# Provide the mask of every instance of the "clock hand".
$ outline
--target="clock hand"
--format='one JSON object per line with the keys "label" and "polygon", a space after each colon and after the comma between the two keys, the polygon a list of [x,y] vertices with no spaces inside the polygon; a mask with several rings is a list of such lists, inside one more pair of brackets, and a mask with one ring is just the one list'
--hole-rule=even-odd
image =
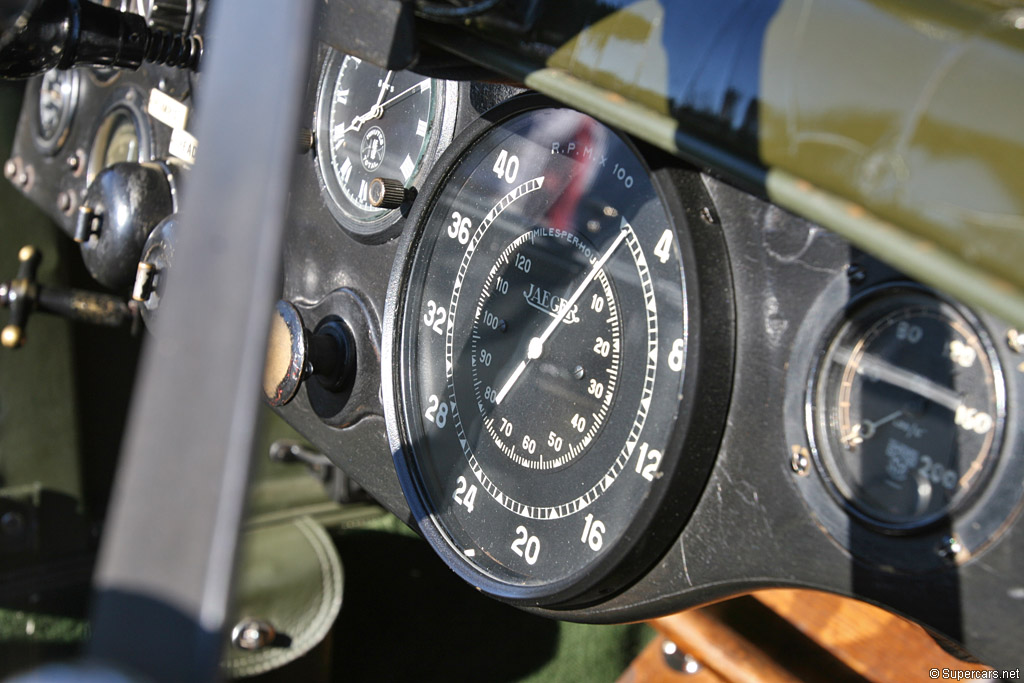
{"label": "clock hand", "polygon": [[377,106],[380,111],[377,115],[382,115],[383,109],[397,102],[417,90],[424,92],[430,88],[431,84],[431,79],[427,78],[418,83],[417,83],[398,94],[393,96]]}
{"label": "clock hand", "polygon": [[[340,132],[341,136],[350,131],[359,131],[363,123],[383,115],[385,108],[395,103],[404,98],[418,89],[425,92],[430,86],[430,79],[428,78],[412,86],[383,102],[381,100],[385,91],[386,85],[382,87],[377,101],[371,109],[364,114],[355,116],[351,123]],[[390,70],[385,80],[393,74]]]}
{"label": "clock hand", "polygon": [[560,309],[559,313],[545,329],[540,336],[531,338],[528,347],[526,359],[520,362],[495,398],[495,403],[499,405],[526,368],[529,361],[539,358],[542,354],[545,343],[595,278],[627,235],[628,224],[623,217],[622,226],[618,235],[602,256],[597,260],[586,277]]}

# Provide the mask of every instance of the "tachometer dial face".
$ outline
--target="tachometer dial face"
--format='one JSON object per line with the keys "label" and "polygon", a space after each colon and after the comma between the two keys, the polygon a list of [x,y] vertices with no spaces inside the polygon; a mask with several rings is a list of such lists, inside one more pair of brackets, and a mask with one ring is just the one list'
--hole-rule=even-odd
{"label": "tachometer dial face", "polygon": [[385,70],[357,58],[332,51],[326,62],[318,93],[316,137],[319,170],[330,210],[341,225],[357,236],[383,239],[392,235],[388,230],[400,217],[399,211],[373,207],[369,199],[369,184],[376,177],[394,179],[410,189],[420,181],[434,155],[451,140],[456,84],[429,78],[411,72]]}
{"label": "tachometer dial face", "polygon": [[698,309],[693,298],[692,246],[635,148],[614,132],[586,115],[568,109],[540,108],[514,114],[472,139],[447,173],[435,175],[437,186],[418,220],[419,233],[411,247],[409,267],[395,291],[396,329],[386,345],[403,435],[396,460],[407,496],[420,516],[424,533],[455,569],[493,595],[545,604],[592,598],[613,588],[607,580],[619,564],[665,548],[642,547],[657,510],[676,504],[671,524],[679,524],[703,483],[711,461],[694,458],[688,480],[680,481],[680,442],[695,403]]}
{"label": "tachometer dial face", "polygon": [[923,291],[894,287],[872,297],[854,308],[839,328],[819,367],[813,401],[813,427],[821,461],[837,492],[860,514],[876,525],[896,529],[919,527],[949,515],[980,487],[993,466],[1003,424],[1005,392],[998,365],[981,330],[954,306]]}

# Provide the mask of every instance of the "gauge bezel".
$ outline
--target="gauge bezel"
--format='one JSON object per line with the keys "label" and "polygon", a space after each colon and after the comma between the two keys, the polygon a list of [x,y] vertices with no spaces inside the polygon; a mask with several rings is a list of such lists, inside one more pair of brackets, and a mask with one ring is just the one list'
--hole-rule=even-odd
{"label": "gauge bezel", "polygon": [[128,88],[113,99],[112,103],[105,108],[90,136],[85,167],[86,183],[90,183],[104,167],[100,158],[110,141],[110,137],[113,132],[113,124],[117,115],[125,115],[131,120],[137,134],[139,147],[138,162],[151,160],[153,138],[148,116],[144,114],[137,103],[144,99],[139,91],[133,88]]}
{"label": "gauge bezel", "polygon": [[46,137],[40,127],[38,103],[43,82],[43,75],[37,78],[31,91],[37,103],[37,109],[33,121],[32,129],[33,133],[32,138],[37,148],[43,153],[51,156],[57,153],[65,144],[70,134],[71,129],[78,107],[81,85],[81,76],[79,70],[71,69],[58,73],[67,74],[70,80],[70,90],[67,106],[62,110],[56,134],[51,138]]}
{"label": "gauge bezel", "polygon": [[[325,145],[329,145],[329,136],[322,128],[323,120],[329,120],[331,103],[340,67],[347,55],[328,47],[316,84],[312,126],[314,137],[313,153],[315,157],[314,168],[323,199],[336,223],[353,237],[365,243],[376,244],[393,238],[401,227],[399,222],[408,210],[407,206],[385,211],[379,216],[368,221],[352,215],[346,207],[348,200],[338,186]],[[432,115],[434,122],[419,166],[410,178],[410,187],[415,191],[427,177],[441,154],[451,142],[454,136],[460,89],[460,83],[433,78],[433,92]]]}
{"label": "gauge bezel", "polygon": [[417,469],[415,452],[406,405],[408,368],[404,367],[401,333],[404,323],[407,285],[426,222],[449,178],[459,163],[488,132],[524,112],[547,107],[566,108],[542,96],[527,93],[499,105],[474,122],[440,158],[427,181],[400,245],[388,292],[385,314],[382,393],[389,439],[400,482],[420,531],[456,574],[484,592],[513,604],[558,608],[574,608],[603,601],[630,585],[663,556],[684,526],[703,491],[718,452],[731,393],[734,341],[734,307],[725,246],[721,233],[699,219],[699,210],[712,205],[697,171],[682,169],[677,159],[662,165],[665,156],[640,146],[618,131],[613,131],[642,162],[677,234],[687,295],[683,303],[688,317],[688,356],[682,394],[692,399],[680,402],[674,423],[670,425],[662,476],[650,485],[648,497],[633,517],[620,538],[580,575],[538,585],[510,584],[482,572],[458,553],[433,509]]}
{"label": "gauge bezel", "polygon": [[[847,511],[861,523],[884,533],[895,534],[907,534],[932,528],[971,505],[978,497],[991,477],[1004,439],[1006,416],[1006,388],[1001,366],[990,338],[979,320],[968,310],[935,292],[910,281],[889,283],[868,289],[852,299],[830,324],[808,379],[805,412],[806,426],[813,459],[831,494]],[[977,338],[992,371],[996,416],[993,439],[979,478],[966,492],[955,497],[947,507],[914,520],[900,523],[883,520],[862,509],[847,490],[849,485],[840,481],[827,460],[838,457],[832,451],[828,435],[822,433],[821,417],[818,412],[824,409],[816,405],[824,381],[822,368],[833,346],[849,321],[867,308],[891,300],[894,309],[898,309],[901,297],[905,298],[909,294],[929,298],[935,301],[937,306],[947,306],[960,316]]]}
{"label": "gauge bezel", "polygon": [[[855,251],[850,272],[838,271],[812,302],[799,325],[787,365],[784,421],[786,452],[777,461],[819,530],[855,563],[867,565],[891,574],[921,575],[971,563],[997,545],[1024,508],[1024,488],[1019,484],[1024,477],[1024,417],[1012,411],[1006,413],[1002,444],[988,457],[994,458],[988,480],[950,517],[939,519],[929,525],[905,531],[886,530],[856,514],[839,497],[814,460],[808,427],[808,399],[823,346],[831,340],[838,321],[850,304],[868,293],[896,286],[915,287],[949,301],[949,297],[914,282],[869,256]],[[1002,368],[1006,405],[1014,405],[1024,394],[1024,363],[1002,342],[1011,326],[984,312],[971,310],[971,324],[986,335]],[[797,467],[799,455],[805,454],[809,468]],[[950,541],[955,540],[960,552],[950,553]],[[854,269],[867,277],[852,278]],[[967,308],[953,301],[959,312]]]}

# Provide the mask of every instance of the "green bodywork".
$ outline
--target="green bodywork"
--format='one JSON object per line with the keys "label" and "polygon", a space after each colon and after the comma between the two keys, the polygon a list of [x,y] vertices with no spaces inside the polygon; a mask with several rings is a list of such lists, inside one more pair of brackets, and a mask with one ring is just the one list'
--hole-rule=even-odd
{"label": "green bodywork", "polygon": [[[710,11],[699,3],[662,0],[604,3],[573,0],[549,11],[539,25],[565,27],[518,42],[519,36],[501,35],[483,25],[474,28],[485,40],[450,31],[431,35],[431,40],[445,49],[523,81],[527,86],[560,99],[661,148],[765,191],[773,202],[824,225],[918,279],[1017,324],[1024,326],[1024,124],[1024,9],[996,0],[784,0],[772,9],[771,2],[736,2],[722,25],[731,26],[773,10],[762,30],[754,148],[712,127],[680,103],[700,108],[703,91],[681,89],[672,79],[670,53],[683,41],[705,41],[709,50],[717,49],[714,27],[703,26],[697,14]],[[746,58],[750,41],[737,43],[734,60]],[[695,12],[693,22],[678,21],[688,6]],[[730,57],[717,53],[707,57],[708,63]]]}

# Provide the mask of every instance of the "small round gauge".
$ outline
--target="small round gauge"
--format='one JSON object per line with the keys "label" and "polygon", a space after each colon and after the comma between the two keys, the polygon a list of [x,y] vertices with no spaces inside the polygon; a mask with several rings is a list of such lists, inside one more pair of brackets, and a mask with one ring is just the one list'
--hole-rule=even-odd
{"label": "small round gauge", "polygon": [[[685,521],[711,469],[724,417],[724,402],[716,392],[704,393],[708,375],[728,385],[731,339],[727,325],[704,326],[697,265],[723,264],[723,254],[699,260],[675,188],[652,173],[631,143],[591,117],[565,108],[539,107],[536,99],[527,98],[504,105],[470,128],[428,183],[406,260],[400,261],[388,300],[394,325],[385,338],[385,390],[397,467],[406,494],[428,540],[458,573],[492,595],[527,604],[564,605],[596,600],[621,587],[660,555]],[[702,291],[719,296],[729,287],[723,273]],[[728,321],[728,307],[719,302],[715,314]],[[698,174],[689,173],[691,187],[699,186]]]}
{"label": "small round gauge", "polygon": [[853,304],[836,332],[817,369],[809,415],[816,449],[827,476],[842,499],[860,516],[876,526],[896,530],[917,528],[950,516],[981,488],[995,461],[1004,420],[1004,384],[991,345],[977,323],[953,305],[925,291],[910,287],[887,287]]}
{"label": "small round gauge", "polygon": [[120,104],[112,108],[97,128],[90,150],[87,171],[87,179],[89,183],[101,170],[119,162],[144,160],[148,153],[148,134],[140,123],[141,119],[135,111],[127,106]]}
{"label": "small round gauge", "polygon": [[316,135],[318,171],[323,182],[329,208],[340,224],[358,237],[376,241],[392,237],[390,229],[400,217],[400,211],[373,207],[368,196],[370,183],[377,177],[395,180],[410,189],[421,180],[433,159],[452,139],[457,84],[425,77],[411,72],[385,70],[357,58],[331,51],[326,61],[318,92]]}
{"label": "small round gauge", "polygon": [[42,151],[54,154],[63,144],[67,137],[77,104],[79,88],[79,73],[74,70],[59,70],[55,69],[42,74],[40,84],[35,141]]}

